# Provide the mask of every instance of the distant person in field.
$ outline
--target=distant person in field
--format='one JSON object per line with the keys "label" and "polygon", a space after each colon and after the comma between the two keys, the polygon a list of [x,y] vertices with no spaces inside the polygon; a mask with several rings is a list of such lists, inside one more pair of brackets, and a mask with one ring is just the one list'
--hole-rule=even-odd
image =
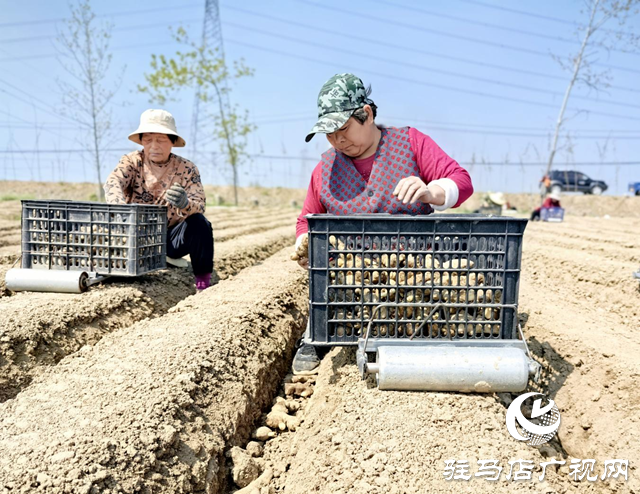
{"label": "distant person in field", "polygon": [[[331,148],[325,152],[313,172],[302,211],[297,221],[295,258],[302,267],[308,267],[308,223],[304,215],[323,213],[342,215],[377,213],[424,215],[460,206],[474,191],[469,173],[449,156],[428,136],[413,128],[407,127],[396,128],[379,126],[375,122],[377,107],[370,98],[371,88],[366,88],[360,78],[348,73],[334,75],[322,87],[317,100],[318,120],[306,138],[307,143],[318,133],[325,134]],[[319,362],[314,346],[303,344],[294,357],[293,369],[295,373],[312,372]]]}
{"label": "distant person in field", "polygon": [[540,220],[541,210],[542,209],[558,208],[562,207],[560,203],[560,194],[556,193],[550,193],[546,198],[543,203],[541,207],[536,208],[532,213],[530,220],[532,221],[536,221]]}
{"label": "distant person in field", "polygon": [[143,149],[124,155],[107,179],[104,188],[107,202],[117,204],[143,204],[166,205],[168,209],[167,255],[169,263],[181,265],[177,260],[188,254],[190,255],[197,290],[202,291],[210,286],[213,267],[213,237],[211,224],[204,216],[206,200],[198,169],[193,163],[172,153],[172,147],[185,147],[185,140],[178,134],[173,116],[168,111],[151,109],[142,113],[139,128],[129,135],[129,140],[141,145]]}

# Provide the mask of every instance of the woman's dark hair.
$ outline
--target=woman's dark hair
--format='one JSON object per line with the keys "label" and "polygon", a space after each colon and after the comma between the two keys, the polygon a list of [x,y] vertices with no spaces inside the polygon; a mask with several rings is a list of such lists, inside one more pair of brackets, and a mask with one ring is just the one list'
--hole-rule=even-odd
{"label": "woman's dark hair", "polygon": [[[360,108],[355,110],[352,115],[360,124],[364,124],[367,120],[368,116],[364,108]],[[377,107],[373,101],[369,100],[370,102],[368,103],[372,110],[373,117],[375,121],[377,114]],[[366,96],[368,97],[371,93],[372,90],[370,84],[366,90]]]}
{"label": "woman's dark hair", "polygon": [[[171,135],[167,134],[167,137],[171,140],[172,144],[175,144],[177,140],[177,136],[173,135]],[[140,132],[139,137],[140,141],[142,141],[142,138],[143,134],[141,133]]]}

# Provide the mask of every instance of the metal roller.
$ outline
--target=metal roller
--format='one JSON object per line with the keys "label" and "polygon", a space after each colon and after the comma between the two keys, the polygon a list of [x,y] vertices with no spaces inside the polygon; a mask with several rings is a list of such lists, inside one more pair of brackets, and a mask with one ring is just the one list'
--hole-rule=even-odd
{"label": "metal roller", "polygon": [[382,390],[404,390],[482,392],[519,392],[526,388],[531,370],[530,361],[521,349],[504,347],[490,347],[484,348],[472,347],[440,346],[434,347],[405,345],[407,346],[378,346],[376,363],[368,363],[368,373],[377,373],[378,388]]}
{"label": "metal roller", "polygon": [[5,279],[6,288],[12,291],[27,291],[50,292],[73,293],[80,293],[86,290],[90,283],[88,274],[82,271],[42,270],[14,268],[7,271]]}

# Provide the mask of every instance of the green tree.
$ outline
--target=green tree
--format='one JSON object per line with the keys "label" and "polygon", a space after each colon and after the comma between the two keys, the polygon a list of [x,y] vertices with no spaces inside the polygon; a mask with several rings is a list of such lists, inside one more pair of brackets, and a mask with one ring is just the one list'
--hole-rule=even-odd
{"label": "green tree", "polygon": [[[98,181],[97,196],[100,200],[104,200],[101,175],[103,150],[108,146],[112,128],[111,102],[119,86],[107,88],[106,80],[109,74],[112,56],[109,50],[112,26],[108,23],[100,25],[96,22],[96,16],[91,7],[89,0],[85,0],[71,7],[71,17],[64,22],[62,29],[57,37],[57,48],[60,55],[59,62],[70,77],[68,81],[59,80],[58,84],[63,94],[63,113],[77,122],[87,132],[80,143],[83,147],[88,145],[93,158]],[[122,80],[122,74],[116,80]]]}
{"label": "green tree", "polygon": [[194,89],[199,96],[205,112],[213,123],[212,138],[218,142],[227,162],[232,167],[234,194],[234,204],[238,205],[237,189],[238,185],[238,167],[248,156],[246,150],[248,134],[256,128],[248,121],[248,113],[229,103],[229,83],[237,79],[253,75],[254,70],[244,65],[243,61],[234,61],[231,70],[217,51],[191,41],[183,28],[179,28],[175,34],[176,41],[187,47],[186,51],[177,51],[174,57],[168,58],[163,55],[152,55],[151,66],[153,72],[145,73],[146,85],[138,85],[138,90],[149,95],[150,101],[162,104],[169,100],[175,100],[177,92],[183,89]]}

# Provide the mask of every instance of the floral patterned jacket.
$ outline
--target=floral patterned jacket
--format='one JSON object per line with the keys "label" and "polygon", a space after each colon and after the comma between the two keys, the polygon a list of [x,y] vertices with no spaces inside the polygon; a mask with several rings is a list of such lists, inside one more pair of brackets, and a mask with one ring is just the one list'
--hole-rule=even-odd
{"label": "floral patterned jacket", "polygon": [[[153,164],[145,159],[143,150],[125,154],[107,179],[104,188],[107,203],[122,204],[155,204],[168,206],[168,215],[169,227],[175,226],[192,214],[204,213],[206,201],[198,169],[192,162],[172,153],[166,163],[160,164]],[[186,208],[178,209],[168,203],[164,198],[165,191],[174,183],[178,183],[186,190],[189,202]]]}

